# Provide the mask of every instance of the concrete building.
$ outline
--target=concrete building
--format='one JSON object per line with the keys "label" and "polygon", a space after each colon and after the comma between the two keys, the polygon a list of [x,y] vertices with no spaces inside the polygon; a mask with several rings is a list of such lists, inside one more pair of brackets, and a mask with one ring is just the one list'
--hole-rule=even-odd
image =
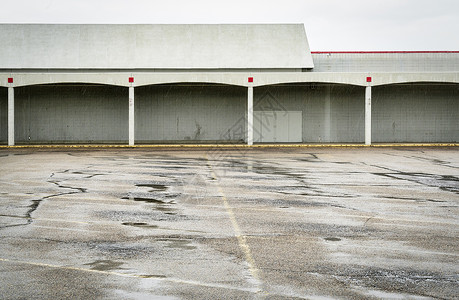
{"label": "concrete building", "polygon": [[193,143],[331,143],[455,143],[459,141],[459,51],[435,52],[311,52],[303,24],[249,25],[4,25],[0,26],[0,144],[76,144],[87,143],[108,144]]}

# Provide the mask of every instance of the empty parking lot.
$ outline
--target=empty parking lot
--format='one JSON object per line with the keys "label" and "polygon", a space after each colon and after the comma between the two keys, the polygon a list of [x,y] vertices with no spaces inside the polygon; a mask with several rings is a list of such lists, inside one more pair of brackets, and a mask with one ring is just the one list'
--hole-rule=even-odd
{"label": "empty parking lot", "polygon": [[278,148],[262,149],[209,147],[201,149],[161,148],[129,149],[0,149],[0,299],[48,298],[147,299],[220,299],[224,298],[309,299],[337,298],[342,299],[454,299],[459,293],[459,153],[457,147],[389,148]]}

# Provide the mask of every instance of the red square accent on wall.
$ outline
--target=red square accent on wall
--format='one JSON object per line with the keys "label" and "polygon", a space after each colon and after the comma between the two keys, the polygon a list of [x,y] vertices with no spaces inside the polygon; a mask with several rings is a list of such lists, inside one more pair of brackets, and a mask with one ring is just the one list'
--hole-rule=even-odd
{"label": "red square accent on wall", "polygon": [[366,77],[366,82],[372,82],[372,77]]}
{"label": "red square accent on wall", "polygon": [[248,82],[251,83],[253,82],[253,77],[248,77]]}
{"label": "red square accent on wall", "polygon": [[13,83],[13,78],[8,78],[8,83]]}
{"label": "red square accent on wall", "polygon": [[129,77],[129,83],[133,83],[134,81],[134,77]]}

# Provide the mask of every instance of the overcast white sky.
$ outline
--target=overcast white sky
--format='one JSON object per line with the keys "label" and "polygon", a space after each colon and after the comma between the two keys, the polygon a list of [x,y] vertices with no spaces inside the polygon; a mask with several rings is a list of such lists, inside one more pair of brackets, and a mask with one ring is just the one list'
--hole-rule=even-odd
{"label": "overcast white sky", "polygon": [[365,50],[459,50],[459,0],[275,0],[116,0],[0,0],[0,23],[128,23],[160,24],[188,23],[192,24],[247,23],[304,23],[312,51]]}

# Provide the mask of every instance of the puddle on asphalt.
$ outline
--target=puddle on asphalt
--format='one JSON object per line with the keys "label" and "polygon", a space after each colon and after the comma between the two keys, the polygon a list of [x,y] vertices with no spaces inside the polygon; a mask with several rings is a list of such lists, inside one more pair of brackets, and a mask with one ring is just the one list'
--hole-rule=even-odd
{"label": "puddle on asphalt", "polygon": [[192,250],[197,248],[197,247],[192,245],[192,240],[182,239],[159,239],[156,241],[164,242],[168,242],[168,244],[166,247],[170,248],[188,250]]}
{"label": "puddle on asphalt", "polygon": [[124,197],[121,199],[126,200],[139,201],[153,204],[157,204],[153,207],[153,209],[161,212],[168,215],[176,215],[176,208],[174,208],[169,205],[174,204],[175,204],[174,200],[168,201],[166,201],[154,198],[142,197]]}
{"label": "puddle on asphalt", "polygon": [[386,199],[403,200],[411,201],[422,202],[429,202],[442,203],[447,201],[438,200],[428,199],[411,198],[407,197],[403,197],[387,196],[386,196],[381,197]]}
{"label": "puddle on asphalt", "polygon": [[336,242],[337,241],[341,241],[341,239],[336,237],[327,237],[323,239],[326,239],[324,240]]}
{"label": "puddle on asphalt", "polygon": [[290,170],[282,168],[280,168],[272,166],[253,166],[253,167],[252,171],[259,174],[270,175],[279,175],[283,176],[292,177],[299,180],[303,180],[303,174],[295,172],[291,172]]}
{"label": "puddle on asphalt", "polygon": [[165,206],[158,206],[154,208],[154,209],[162,212],[169,215],[176,215],[177,213],[176,214],[176,209],[171,207]]}
{"label": "puddle on asphalt", "polygon": [[83,177],[89,179],[94,177],[97,176],[101,176],[106,174],[98,173],[86,173],[79,171],[73,171],[75,172],[71,172],[71,174],[82,175],[88,175],[85,177]]}
{"label": "puddle on asphalt", "polygon": [[122,269],[123,268],[118,268],[124,263],[110,260],[97,260],[93,262],[85,264],[91,266],[91,270],[104,271],[106,271],[118,269]]}
{"label": "puddle on asphalt", "polygon": [[146,223],[140,222],[123,222],[122,225],[129,226],[144,228],[151,228],[153,229],[160,228],[156,225],[150,225]]}
{"label": "puddle on asphalt", "polygon": [[314,163],[317,162],[321,162],[321,161],[314,158],[300,158],[296,159],[297,161],[306,162],[310,162]]}
{"label": "puddle on asphalt", "polygon": [[154,168],[167,169],[177,169],[175,170],[187,169],[187,167],[181,166],[171,166],[167,165],[161,166],[163,165],[157,165],[153,167],[156,167]]}
{"label": "puddle on asphalt", "polygon": [[168,277],[164,275],[160,275],[153,274],[149,275],[140,275],[137,277],[144,278],[166,278]]}
{"label": "puddle on asphalt", "polygon": [[321,161],[316,154],[310,153],[306,153],[304,154],[309,156],[310,157],[305,157],[296,159],[297,161],[312,162],[321,162]]}
{"label": "puddle on asphalt", "polygon": [[147,187],[152,188],[158,191],[164,191],[168,189],[168,186],[160,184],[152,184],[146,183],[142,183],[140,184],[135,184],[135,186],[140,187]]}
{"label": "puddle on asphalt", "polygon": [[454,176],[448,175],[442,175],[423,173],[411,173],[400,172],[396,173],[373,173],[376,175],[388,177],[394,179],[402,180],[406,180],[427,186],[432,187],[436,187],[442,190],[459,194],[459,178]]}
{"label": "puddle on asphalt", "polygon": [[159,199],[144,197],[126,197],[128,196],[121,198],[124,200],[128,200],[139,201],[148,203],[161,204],[173,204],[173,201],[167,202]]}
{"label": "puddle on asphalt", "polygon": [[[167,194],[163,196],[166,198],[171,198],[175,199],[180,197],[181,195],[182,194],[175,193],[173,194]],[[174,204],[176,203],[173,203],[173,201],[170,202]]]}

